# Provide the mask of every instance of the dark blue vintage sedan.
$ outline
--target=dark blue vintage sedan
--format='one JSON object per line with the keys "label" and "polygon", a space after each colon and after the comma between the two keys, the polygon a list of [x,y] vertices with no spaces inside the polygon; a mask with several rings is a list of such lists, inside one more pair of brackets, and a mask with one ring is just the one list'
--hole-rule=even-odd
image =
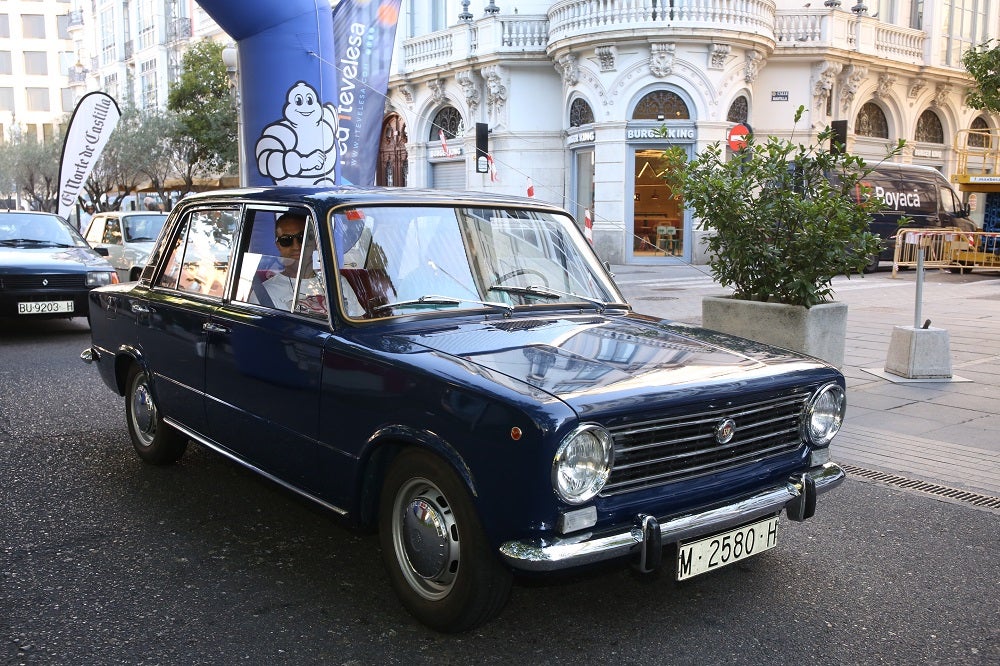
{"label": "dark blue vintage sedan", "polygon": [[118,282],[117,276],[108,261],[91,248],[77,232],[62,218],[52,213],[0,210],[0,317],[26,317],[40,318],[63,317],[86,317],[88,312],[87,295],[92,288]]}
{"label": "dark blue vintage sedan", "polygon": [[844,378],[836,369],[814,359],[703,329],[634,313],[568,213],[535,200],[436,191],[269,188],[204,193],[186,198],[171,214],[139,282],[96,289],[91,295],[92,345],[82,355],[124,399],[133,448],[149,463],[176,462],[192,439],[323,505],[355,527],[377,527],[391,584],[410,613],[436,630],[459,631],[481,624],[502,610],[515,572],[548,572],[617,559],[649,572],[667,566],[679,580],[697,576],[771,548],[779,541],[779,515],[796,522],[813,516],[818,495],[843,481],[843,470],[828,459],[829,443],[841,426],[845,408]]}

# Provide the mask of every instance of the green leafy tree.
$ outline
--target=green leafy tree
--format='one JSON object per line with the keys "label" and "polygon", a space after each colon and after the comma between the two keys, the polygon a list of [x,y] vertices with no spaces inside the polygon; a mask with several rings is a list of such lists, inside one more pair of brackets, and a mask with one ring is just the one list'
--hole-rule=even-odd
{"label": "green leafy tree", "polygon": [[237,161],[237,115],[230,92],[228,75],[222,57],[223,45],[209,40],[203,40],[190,48],[183,57],[180,76],[169,90],[167,108],[178,114],[184,134],[190,141],[178,141],[178,146],[187,151],[186,160],[191,167],[191,178],[200,173],[217,173],[235,172]]}
{"label": "green leafy tree", "polygon": [[971,108],[989,111],[995,113],[1000,113],[1000,42],[995,43],[992,39],[966,51],[962,57],[962,63],[966,70],[977,81],[977,88],[971,89],[966,99],[966,104]]}
{"label": "green leafy tree", "polygon": [[[865,190],[862,182],[871,171],[860,157],[826,149],[833,132],[828,128],[817,136],[817,144],[806,146],[772,136],[761,142],[751,138],[746,147],[727,160],[719,143],[712,144],[688,162],[685,151],[678,147],[665,151],[667,182],[710,233],[707,244],[713,276],[721,285],[732,288],[735,299],[777,302],[808,307],[831,300],[834,276],[861,272],[880,248],[880,238],[868,230],[871,219],[884,205],[877,196],[857,197],[855,192]],[[794,117],[797,124],[805,108],[801,106]],[[902,147],[902,141],[889,155],[896,155]]]}
{"label": "green leafy tree", "polygon": [[30,209],[52,212],[57,212],[59,165],[63,140],[61,133],[47,141],[39,142],[35,137],[25,134],[19,127],[12,131],[4,148],[4,157],[1,161],[4,165],[6,174],[4,179],[6,187],[13,188],[12,194],[17,193]]}

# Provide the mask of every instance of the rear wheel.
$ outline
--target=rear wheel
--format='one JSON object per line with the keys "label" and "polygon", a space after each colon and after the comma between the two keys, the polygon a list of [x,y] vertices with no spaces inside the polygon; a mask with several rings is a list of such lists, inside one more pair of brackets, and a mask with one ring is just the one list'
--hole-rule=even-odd
{"label": "rear wheel", "polygon": [[487,541],[466,488],[449,466],[437,457],[420,450],[410,450],[402,453],[391,465],[381,492],[379,515],[379,531],[382,554],[393,588],[408,611],[419,620],[433,629],[444,632],[464,631],[482,624],[497,615],[506,603],[512,583],[512,574],[501,562]]}
{"label": "rear wheel", "polygon": [[159,465],[171,464],[180,459],[186,449],[188,438],[164,422],[153,399],[148,376],[139,366],[135,365],[130,370],[127,383],[126,396],[126,416],[130,437],[134,448],[140,458],[149,463]]}

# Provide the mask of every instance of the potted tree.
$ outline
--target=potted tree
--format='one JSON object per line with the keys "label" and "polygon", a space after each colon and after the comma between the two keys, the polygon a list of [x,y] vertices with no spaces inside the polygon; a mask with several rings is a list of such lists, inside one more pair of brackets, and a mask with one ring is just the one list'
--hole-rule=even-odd
{"label": "potted tree", "polygon": [[[709,233],[705,241],[712,273],[718,283],[733,290],[729,297],[705,297],[702,323],[704,327],[811,354],[840,367],[843,362],[846,331],[846,304],[833,302],[832,278],[861,272],[881,244],[877,235],[869,231],[870,217],[884,206],[881,199],[870,194],[862,183],[871,170],[862,158],[848,154],[841,144],[827,150],[833,131],[827,127],[810,146],[771,136],[760,143],[751,137],[745,148],[726,161],[721,144],[714,143],[689,161],[681,148],[665,151],[667,182]],[[886,160],[900,153],[904,140],[887,153]],[[794,117],[797,124],[805,108],[800,106]]]}

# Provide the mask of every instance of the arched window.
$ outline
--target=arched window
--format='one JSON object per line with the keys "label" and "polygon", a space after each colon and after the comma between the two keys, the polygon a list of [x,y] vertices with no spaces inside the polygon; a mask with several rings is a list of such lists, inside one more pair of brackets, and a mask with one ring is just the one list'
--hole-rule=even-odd
{"label": "arched window", "polygon": [[990,146],[990,129],[985,117],[979,116],[973,120],[970,127],[970,131],[968,134],[967,147],[986,148]]}
{"label": "arched window", "polygon": [[428,139],[432,141],[439,140],[439,130],[444,130],[445,138],[450,139],[456,137],[461,133],[463,122],[460,112],[452,106],[446,106],[439,111],[435,116],[431,126]]}
{"label": "arched window", "polygon": [[885,115],[881,108],[876,104],[872,102],[868,102],[862,106],[857,115],[855,122],[855,135],[879,138],[889,138],[888,125]]}
{"label": "arched window", "polygon": [[918,119],[915,132],[915,140],[921,142],[933,143],[940,144],[944,144],[944,131],[940,119],[936,113],[928,109],[923,112]]}
{"label": "arched window", "polygon": [[748,120],[748,108],[749,104],[747,99],[745,96],[741,95],[734,100],[730,106],[727,115],[727,121],[734,123],[746,123]]}
{"label": "arched window", "polygon": [[636,106],[632,116],[632,120],[678,120],[690,118],[688,107],[681,97],[670,91],[653,91],[644,96]]}
{"label": "arched window", "polygon": [[588,124],[593,124],[595,120],[594,114],[589,104],[582,99],[578,98],[571,103],[569,118],[570,122],[570,127],[577,127]]}

